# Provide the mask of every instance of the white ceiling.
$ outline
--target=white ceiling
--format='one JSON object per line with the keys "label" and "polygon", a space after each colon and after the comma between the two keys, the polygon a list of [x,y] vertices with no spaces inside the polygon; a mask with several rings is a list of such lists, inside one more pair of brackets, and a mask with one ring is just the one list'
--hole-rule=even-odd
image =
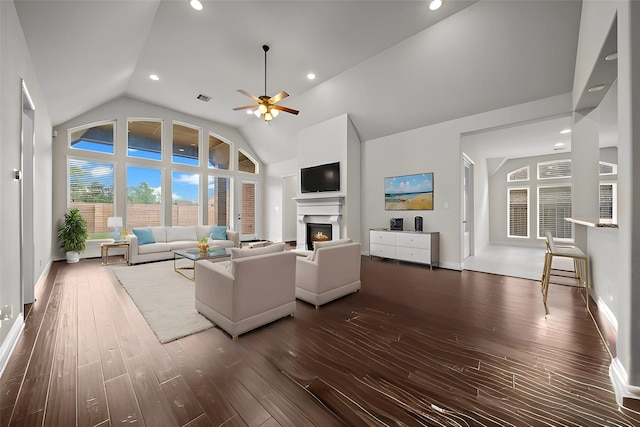
{"label": "white ceiling", "polygon": [[[341,114],[348,113],[362,141],[468,115],[571,92],[575,62],[581,6],[581,1],[493,0],[472,1],[446,0],[441,10],[430,12],[427,1],[373,0],[203,1],[205,10],[196,13],[185,0],[78,0],[74,1],[16,0],[16,7],[38,75],[39,82],[54,125],[60,124],[112,99],[127,96],[237,128],[264,163],[294,158],[297,131]],[[269,44],[267,87],[269,96],[283,90],[291,95],[279,104],[302,111],[297,117],[283,113],[269,125],[231,108],[250,104],[251,100],[235,91],[240,88],[261,96],[264,91],[264,44]],[[207,104],[195,98],[200,93],[213,97]],[[305,78],[311,70],[319,77],[313,82]],[[153,72],[161,77],[156,83],[147,78]]]}

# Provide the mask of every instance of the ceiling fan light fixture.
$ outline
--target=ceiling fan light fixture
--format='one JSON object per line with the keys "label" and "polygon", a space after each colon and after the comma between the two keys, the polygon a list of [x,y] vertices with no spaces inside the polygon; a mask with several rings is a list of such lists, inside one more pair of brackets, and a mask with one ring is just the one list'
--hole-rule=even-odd
{"label": "ceiling fan light fixture", "polygon": [[254,100],[257,103],[250,105],[233,108],[234,111],[248,110],[248,114],[252,112],[259,118],[263,115],[264,122],[269,122],[279,114],[279,110],[292,114],[297,115],[300,111],[289,108],[275,105],[276,103],[289,96],[285,91],[282,91],[273,96],[267,95],[267,53],[269,50],[269,45],[263,45],[264,57],[264,95],[257,97],[246,91],[239,89],[237,91],[246,96]]}

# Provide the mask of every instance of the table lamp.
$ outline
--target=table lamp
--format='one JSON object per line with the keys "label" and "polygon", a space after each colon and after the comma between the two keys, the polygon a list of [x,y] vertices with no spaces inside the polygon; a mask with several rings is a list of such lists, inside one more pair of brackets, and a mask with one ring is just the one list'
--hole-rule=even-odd
{"label": "table lamp", "polygon": [[108,227],[113,227],[114,231],[114,233],[113,237],[116,242],[120,239],[120,234],[119,227],[122,227],[123,225],[122,217],[108,217],[107,223]]}

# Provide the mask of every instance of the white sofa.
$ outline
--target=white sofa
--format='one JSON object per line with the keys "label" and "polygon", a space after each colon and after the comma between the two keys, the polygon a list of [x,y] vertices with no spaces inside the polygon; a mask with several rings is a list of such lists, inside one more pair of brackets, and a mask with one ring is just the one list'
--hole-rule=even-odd
{"label": "white sofa", "polygon": [[295,282],[296,254],[289,251],[285,252],[283,242],[263,248],[249,249],[232,249],[230,262],[213,263],[204,261],[196,262],[195,281],[195,306],[198,311],[232,336],[234,340],[241,334],[294,313],[296,308],[295,293]]}
{"label": "white sofa", "polygon": [[349,238],[335,241],[321,242],[316,242],[313,254],[308,257],[298,257],[296,268],[296,297],[314,305],[318,310],[319,306],[348,294],[358,291],[361,287],[360,273],[361,263],[361,243],[353,243]]}
{"label": "white sofa", "polygon": [[[138,237],[133,233],[129,233],[128,239],[130,244],[129,251],[129,263],[130,265],[146,262],[170,259],[173,259],[173,255],[172,250],[178,249],[195,248],[197,243],[204,237],[210,237],[211,231],[211,226],[174,227],[161,226],[149,227],[151,230],[155,239],[155,243],[151,243],[139,245]],[[213,240],[209,239],[209,244],[221,247],[239,247],[239,233],[227,229],[226,234],[227,240]]]}

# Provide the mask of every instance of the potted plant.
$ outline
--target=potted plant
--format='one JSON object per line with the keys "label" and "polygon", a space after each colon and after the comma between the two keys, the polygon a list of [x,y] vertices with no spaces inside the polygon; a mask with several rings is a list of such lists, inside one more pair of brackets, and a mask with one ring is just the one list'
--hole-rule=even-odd
{"label": "potted plant", "polygon": [[60,247],[65,251],[68,264],[69,263],[75,263],[79,261],[79,252],[86,252],[86,245],[85,244],[88,237],[88,233],[86,220],[81,215],[77,208],[71,208],[64,214],[64,221],[62,225],[58,230],[58,237],[60,241]]}

